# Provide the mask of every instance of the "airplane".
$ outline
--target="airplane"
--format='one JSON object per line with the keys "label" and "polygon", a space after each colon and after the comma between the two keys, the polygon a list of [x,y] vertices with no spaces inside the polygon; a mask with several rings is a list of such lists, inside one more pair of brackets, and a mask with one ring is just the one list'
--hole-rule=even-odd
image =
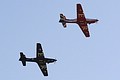
{"label": "airplane", "polygon": [[26,56],[22,53],[24,52],[20,52],[20,57],[19,61],[21,61],[24,67],[25,65],[26,67],[26,61],[29,62],[36,62],[41,70],[44,76],[48,76],[47,66],[46,63],[49,63],[47,64],[52,63],[58,61],[56,59],[46,58],[44,56],[43,50],[41,44],[39,43],[37,43],[36,48],[36,57],[34,58],[26,58]]}
{"label": "airplane", "polygon": [[60,14],[60,18],[59,22],[62,23],[63,27],[66,28],[67,27],[66,23],[74,23],[78,24],[82,31],[86,37],[90,37],[90,36],[87,24],[90,24],[98,22],[98,19],[91,19],[85,18],[85,17],[81,4],[77,4],[77,18],[75,19],[66,19],[66,17],[62,14]]}

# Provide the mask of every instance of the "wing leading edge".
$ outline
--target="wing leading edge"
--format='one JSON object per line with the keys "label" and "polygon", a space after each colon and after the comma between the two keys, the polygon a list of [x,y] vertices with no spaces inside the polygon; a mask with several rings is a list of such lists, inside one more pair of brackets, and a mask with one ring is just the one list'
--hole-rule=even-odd
{"label": "wing leading edge", "polygon": [[85,16],[83,12],[83,10],[81,4],[77,4],[77,23],[86,37],[90,37],[90,36],[87,24]]}

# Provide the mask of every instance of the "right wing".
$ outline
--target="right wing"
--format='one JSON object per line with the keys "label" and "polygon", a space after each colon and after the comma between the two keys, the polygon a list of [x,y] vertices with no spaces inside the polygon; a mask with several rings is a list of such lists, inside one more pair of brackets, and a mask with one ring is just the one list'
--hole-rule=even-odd
{"label": "right wing", "polygon": [[83,10],[81,4],[77,4],[77,23],[86,37],[90,37],[88,28],[85,16],[83,12]]}
{"label": "right wing", "polygon": [[47,67],[46,63],[42,62],[44,63],[37,62],[39,63],[37,63],[42,72],[44,76],[48,76]]}
{"label": "right wing", "polygon": [[39,58],[44,58],[44,55],[42,47],[40,43],[37,43],[36,52],[36,57]]}

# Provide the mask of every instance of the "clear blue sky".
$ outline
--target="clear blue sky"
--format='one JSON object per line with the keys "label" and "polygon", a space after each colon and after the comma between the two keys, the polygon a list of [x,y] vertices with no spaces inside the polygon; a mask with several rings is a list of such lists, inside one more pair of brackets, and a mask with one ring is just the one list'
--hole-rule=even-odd
{"label": "clear blue sky", "polygon": [[[94,0],[90,1],[86,0],[62,0],[58,1],[54,0],[1,0],[0,3],[0,60],[0,80],[120,80],[120,25],[119,27],[120,19],[120,0]],[[81,2],[86,18],[95,18],[99,19],[99,23],[90,25],[89,28],[91,37],[86,39],[82,32],[76,24],[67,24],[68,27],[65,30],[59,22],[59,14],[62,13],[68,18],[76,18],[76,4]],[[26,57],[35,57],[35,49],[37,41],[41,43],[46,57],[56,58],[58,61],[54,64],[47,64],[49,75],[48,77],[44,77],[36,63],[27,63],[27,66],[25,67],[22,66],[21,62],[18,61],[19,57],[19,51],[23,51]]]}

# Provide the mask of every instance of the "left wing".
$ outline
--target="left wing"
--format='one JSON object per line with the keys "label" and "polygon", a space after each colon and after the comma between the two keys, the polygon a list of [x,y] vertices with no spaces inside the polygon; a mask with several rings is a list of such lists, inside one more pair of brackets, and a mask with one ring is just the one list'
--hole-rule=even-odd
{"label": "left wing", "polygon": [[37,43],[36,52],[36,57],[40,58],[44,58],[44,55],[42,47],[40,43]]}
{"label": "left wing", "polygon": [[42,62],[44,63],[37,62],[39,63],[37,63],[42,72],[44,76],[48,76],[48,73],[46,63]]}
{"label": "left wing", "polygon": [[88,31],[88,27],[89,26],[85,25],[78,24],[82,31],[86,37],[90,37],[89,30]]}
{"label": "left wing", "polygon": [[83,10],[81,4],[77,4],[77,23],[83,32],[86,37],[90,37],[88,28],[85,16],[83,12]]}

